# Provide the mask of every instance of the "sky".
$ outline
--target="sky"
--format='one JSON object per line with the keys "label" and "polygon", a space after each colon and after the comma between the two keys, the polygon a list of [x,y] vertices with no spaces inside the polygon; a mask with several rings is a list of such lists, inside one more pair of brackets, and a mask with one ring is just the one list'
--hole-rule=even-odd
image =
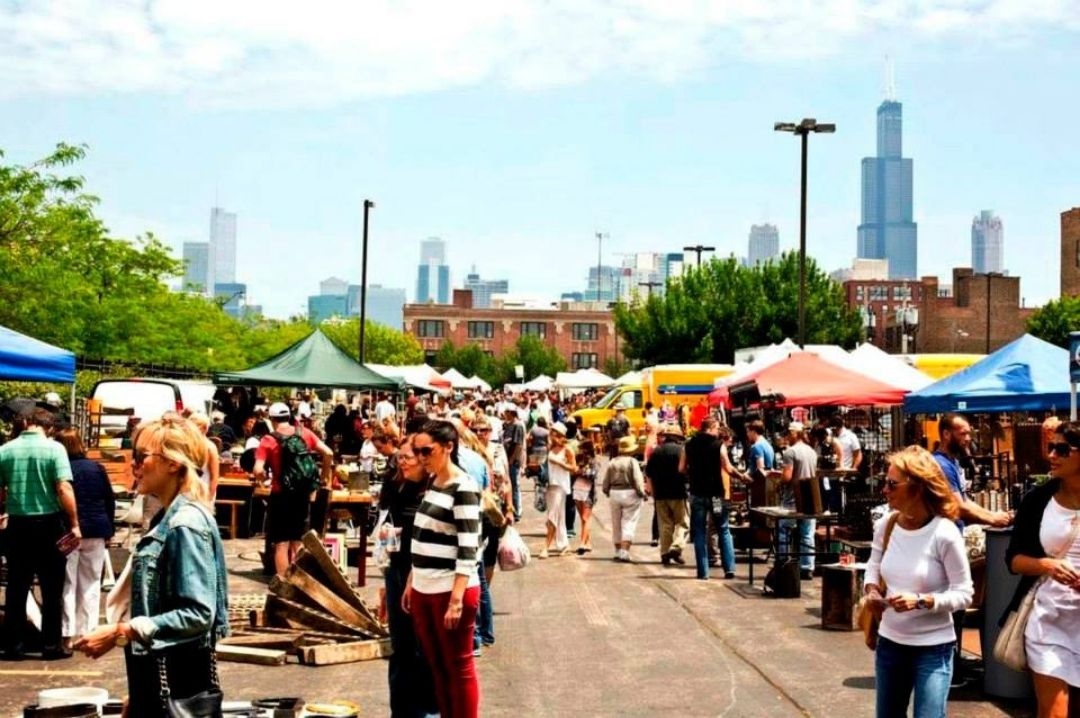
{"label": "sky", "polygon": [[150,231],[179,252],[183,241],[207,241],[211,205],[238,213],[238,278],[270,317],[298,315],[326,276],[359,282],[363,198],[372,199],[368,282],[404,288],[413,299],[420,239],[444,238],[455,287],[474,264],[483,278],[509,278],[511,292],[555,299],[563,291],[582,290],[597,254],[595,231],[605,231],[604,262],[619,263],[622,252],[675,251],[686,245],[715,245],[721,254],[745,255],[750,224],[767,221],[778,225],[782,250],[798,244],[799,151],[797,138],[773,131],[773,123],[812,117],[837,124],[837,133],[810,138],[808,251],[827,271],[851,265],[860,217],[860,159],[875,152],[875,111],[885,94],[887,57],[904,114],[904,156],[913,158],[920,273],[949,277],[953,266],[969,266],[971,218],[990,208],[1004,221],[1006,270],[1020,277],[1025,304],[1036,306],[1057,295],[1060,212],[1080,204],[1080,145],[1072,135],[1080,107],[1080,3],[1076,0],[723,0],[568,0],[487,2],[207,0],[0,0],[0,145],[6,161],[27,165],[61,141],[87,144],[89,156],[79,167],[113,236],[128,238]]}

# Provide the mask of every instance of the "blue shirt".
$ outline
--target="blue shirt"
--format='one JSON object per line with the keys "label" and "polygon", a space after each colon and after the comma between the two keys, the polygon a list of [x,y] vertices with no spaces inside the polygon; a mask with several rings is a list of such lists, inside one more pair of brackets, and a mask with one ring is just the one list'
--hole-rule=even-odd
{"label": "blue shirt", "polygon": [[[963,483],[963,473],[958,461],[946,453],[939,450],[932,453],[941,468],[953,492],[959,495],[962,501],[966,496]],[[964,526],[964,522],[958,518],[956,523],[962,533]]]}
{"label": "blue shirt", "polygon": [[759,436],[758,440],[750,447],[750,467],[752,475],[756,478],[764,478],[757,469],[759,457],[764,459],[763,466],[765,471],[772,470],[775,466],[775,453],[773,448],[769,442],[763,437]]}
{"label": "blue shirt", "polygon": [[463,446],[458,446],[458,466],[473,478],[477,483],[481,489],[487,489],[490,484],[490,478],[487,463],[484,458],[474,451]]}

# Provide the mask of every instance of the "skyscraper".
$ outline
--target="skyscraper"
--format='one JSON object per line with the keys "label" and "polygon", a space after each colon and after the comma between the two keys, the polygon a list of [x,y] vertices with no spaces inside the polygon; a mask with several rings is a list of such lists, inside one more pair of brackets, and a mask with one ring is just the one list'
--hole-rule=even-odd
{"label": "skyscraper", "polygon": [[420,262],[418,268],[416,295],[416,303],[423,303],[432,302],[440,304],[450,304],[450,278],[449,267],[445,262],[445,242],[437,237],[433,237],[421,242],[420,249]]}
{"label": "skyscraper", "polygon": [[661,255],[660,266],[660,281],[664,282],[665,286],[668,279],[682,276],[685,266],[685,261],[684,254],[680,252],[678,253],[668,253]]}
{"label": "skyscraper", "polygon": [[210,269],[207,283],[209,287],[218,284],[236,283],[236,249],[237,215],[218,207],[212,207],[210,220],[209,263]]}
{"label": "skyscraper", "polygon": [[1003,227],[1000,218],[994,216],[992,210],[985,210],[973,219],[971,235],[972,265],[974,272],[983,274],[995,272],[999,273],[1003,271]]}
{"label": "skyscraper", "polygon": [[336,277],[330,277],[321,281],[319,285],[320,289],[320,296],[335,295],[344,295],[347,293],[349,286],[347,281]]}
{"label": "skyscraper", "polygon": [[509,290],[509,283],[507,279],[495,280],[485,280],[481,279],[474,266],[471,273],[466,276],[464,288],[472,292],[472,304],[474,308],[490,308],[492,296],[496,294],[507,294]]}
{"label": "skyscraper", "polygon": [[779,238],[777,226],[767,223],[760,225],[752,225],[750,231],[748,245],[747,266],[752,267],[778,257],[779,253]]}
{"label": "skyscraper", "polygon": [[182,250],[185,265],[182,290],[195,292],[203,294],[208,294],[211,287],[208,280],[210,247],[208,242],[184,242]]}
{"label": "skyscraper", "polygon": [[888,259],[890,279],[917,279],[917,226],[913,221],[913,164],[911,158],[902,158],[902,104],[889,97],[877,109],[877,156],[862,159],[862,190],[861,223],[858,227],[857,257],[871,259]]}

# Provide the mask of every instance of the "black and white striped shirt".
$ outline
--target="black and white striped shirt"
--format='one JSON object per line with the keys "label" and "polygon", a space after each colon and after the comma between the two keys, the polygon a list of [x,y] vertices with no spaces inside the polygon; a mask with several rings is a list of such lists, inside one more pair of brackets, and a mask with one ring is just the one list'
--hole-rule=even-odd
{"label": "black and white striped shirt", "polygon": [[477,567],[480,530],[480,490],[476,481],[468,475],[462,475],[457,481],[442,488],[432,485],[426,493],[415,518],[411,548],[412,554],[412,588],[422,593],[429,594],[451,592],[456,574],[469,576],[468,587],[479,585]]}

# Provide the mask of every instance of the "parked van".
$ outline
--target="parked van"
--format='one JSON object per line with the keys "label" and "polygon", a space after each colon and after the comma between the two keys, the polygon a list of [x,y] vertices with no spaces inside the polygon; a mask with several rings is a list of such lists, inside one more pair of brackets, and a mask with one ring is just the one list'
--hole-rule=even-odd
{"label": "parked van", "polygon": [[144,421],[159,418],[164,412],[172,410],[181,411],[188,409],[209,413],[211,409],[216,386],[210,382],[149,378],[102,379],[95,385],[90,398],[99,401],[102,412],[101,429],[126,426],[128,418],[127,414],[111,414],[111,410],[132,410],[134,416]]}
{"label": "parked van", "polygon": [[579,427],[586,429],[596,426],[603,427],[619,407],[626,409],[626,415],[633,429],[638,430],[644,423],[644,403],[651,403],[658,409],[666,399],[673,405],[687,404],[691,407],[715,388],[717,381],[733,373],[734,367],[729,364],[682,364],[678,365],[660,365],[642,370],[641,383],[614,387],[592,407],[577,411],[573,415]]}

